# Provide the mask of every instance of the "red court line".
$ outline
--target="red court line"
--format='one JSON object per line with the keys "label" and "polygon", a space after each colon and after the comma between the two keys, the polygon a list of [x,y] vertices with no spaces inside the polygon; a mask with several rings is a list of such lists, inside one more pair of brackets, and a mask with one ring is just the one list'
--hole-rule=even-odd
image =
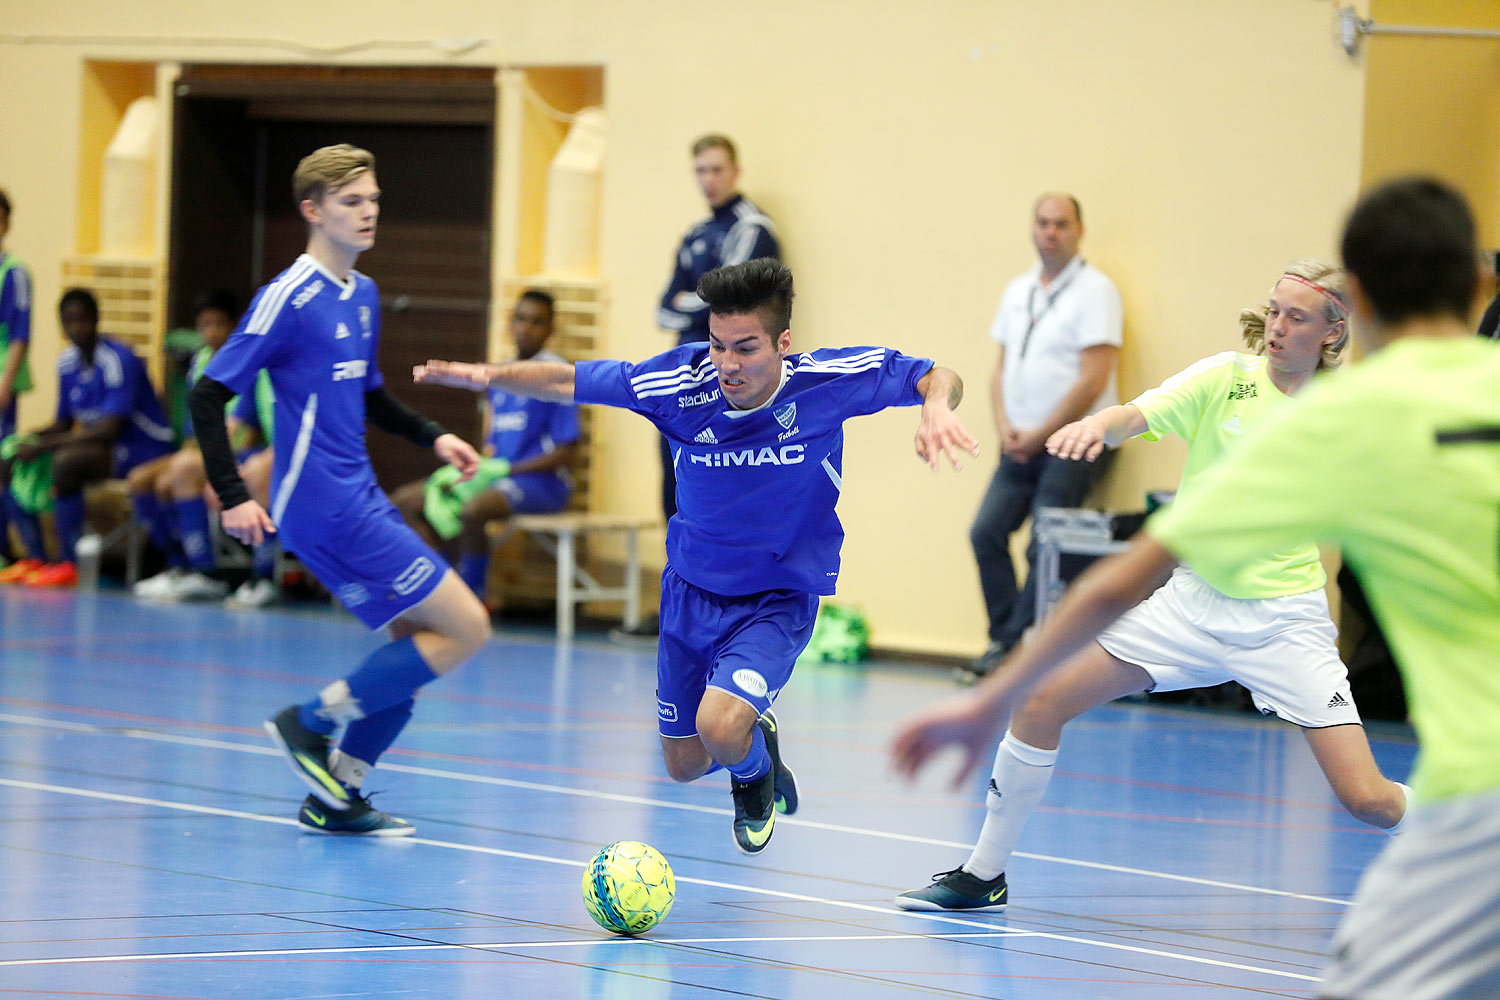
{"label": "red court line", "polygon": [[0,649],[42,648],[61,645],[80,645],[101,640],[112,645],[123,642],[155,642],[165,639],[193,639],[202,637],[202,631],[186,632],[151,632],[108,634],[102,633],[90,633],[80,634],[72,633],[53,636],[18,639],[0,639]]}
{"label": "red court line", "polygon": [[[190,671],[194,676],[213,675],[292,683],[302,687],[322,687],[328,680],[327,674],[313,675],[245,667],[213,660],[196,659],[188,660],[167,656],[99,650],[89,650],[90,660],[121,662]],[[549,704],[496,698],[439,688],[435,690],[425,689],[421,696],[428,699],[519,710],[603,721],[641,721],[640,713],[621,713],[579,708],[562,708]],[[469,669],[485,669],[485,665],[470,663]],[[347,666],[351,670],[358,664],[352,657]]]}

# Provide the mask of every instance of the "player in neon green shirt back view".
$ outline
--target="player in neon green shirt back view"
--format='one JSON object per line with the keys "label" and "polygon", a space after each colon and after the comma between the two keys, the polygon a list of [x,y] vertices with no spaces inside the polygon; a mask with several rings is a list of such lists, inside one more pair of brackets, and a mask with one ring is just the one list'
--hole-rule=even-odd
{"label": "player in neon green shirt back view", "polygon": [[[1326,578],[1315,543],[1267,544],[1231,586],[1212,585],[1184,565],[1146,602],[1129,612],[1042,684],[1017,710],[995,756],[984,824],[970,857],[961,867],[935,876],[933,884],[897,895],[896,906],[922,910],[996,910],[1009,902],[1004,869],[1032,812],[1040,804],[1054,768],[1063,726],[1089,709],[1131,693],[1211,687],[1233,679],[1249,689],[1258,708],[1299,726],[1339,800],[1358,820],[1394,831],[1406,811],[1405,787],[1383,777],[1376,764],[1353,700],[1324,593]],[[1347,301],[1343,271],[1317,260],[1297,260],[1276,279],[1265,306],[1241,311],[1242,336],[1253,353],[1227,351],[1202,360],[1124,405],[1111,406],[1059,429],[1047,440],[1047,451],[1061,459],[1094,461],[1105,449],[1140,434],[1152,441],[1173,433],[1190,445],[1178,497],[1191,498],[1221,461],[1324,371],[1337,365],[1348,340]]]}
{"label": "player in neon green shirt back view", "polygon": [[1372,356],[1345,376],[1314,388],[1211,473],[1196,491],[1153,520],[1127,551],[1104,561],[1081,578],[1037,637],[968,697],[934,707],[902,727],[893,749],[898,769],[911,774],[944,745],[962,747],[969,771],[1031,688],[1133,605],[1181,558],[1214,585],[1232,586],[1265,548],[1313,538],[1337,544],[1366,589],[1404,678],[1421,749],[1413,782],[1416,800],[1404,835],[1392,841],[1367,872],[1337,937],[1322,995],[1345,1000],[1493,1000],[1500,992],[1500,542],[1500,347],[1474,338],[1467,322],[1477,281],[1474,221],[1462,196],[1435,180],[1411,179],[1389,183],[1363,197],[1346,223],[1341,249],[1351,280],[1354,328]]}

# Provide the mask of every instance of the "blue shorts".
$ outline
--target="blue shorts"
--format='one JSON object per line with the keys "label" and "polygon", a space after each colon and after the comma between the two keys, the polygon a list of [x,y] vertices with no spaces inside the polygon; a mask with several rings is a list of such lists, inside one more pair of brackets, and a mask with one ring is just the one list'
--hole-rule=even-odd
{"label": "blue shorts", "polygon": [[688,738],[697,735],[696,714],[706,689],[711,686],[747,703],[759,714],[768,709],[790,677],[796,660],[811,638],[819,604],[817,595],[789,590],[776,590],[741,596],[725,596],[706,591],[683,580],[669,565],[663,572],[657,669],[659,733],[666,738]]}
{"label": "blue shorts", "polygon": [[447,562],[406,525],[398,511],[374,485],[366,500],[331,517],[312,519],[305,512],[281,526],[283,546],[299,558],[335,597],[370,629],[380,629],[431,595],[447,571]]}
{"label": "blue shorts", "polygon": [[138,440],[128,444],[116,443],[112,449],[112,478],[125,478],[132,469],[145,463],[173,453],[173,448],[164,442],[152,440]]}
{"label": "blue shorts", "polygon": [[569,484],[557,476],[545,473],[523,473],[515,476],[502,477],[494,482],[490,487],[506,496],[513,514],[539,514],[560,512],[566,507],[570,492]]}

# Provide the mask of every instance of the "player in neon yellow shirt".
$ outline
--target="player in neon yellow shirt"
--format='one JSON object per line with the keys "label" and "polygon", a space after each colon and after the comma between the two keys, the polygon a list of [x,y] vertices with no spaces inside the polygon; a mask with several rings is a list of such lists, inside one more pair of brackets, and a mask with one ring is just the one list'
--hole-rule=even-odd
{"label": "player in neon yellow shirt", "polygon": [[1406,835],[1394,840],[1365,874],[1352,909],[1338,932],[1323,995],[1341,1000],[1492,1000],[1500,991],[1500,656],[1500,348],[1474,338],[1466,322],[1476,283],[1474,222],[1461,196],[1435,180],[1414,179],[1389,183],[1361,199],[1344,229],[1343,258],[1350,273],[1355,327],[1373,357],[1340,379],[1316,387],[1208,476],[1196,492],[1150,523],[1128,551],[1104,561],[1081,579],[1037,637],[970,696],[935,707],[901,728],[893,747],[898,768],[910,775],[944,745],[959,745],[970,771],[1011,712],[1046,674],[1065,664],[1183,558],[1215,586],[1234,587],[1265,548],[1311,537],[1337,544],[1362,582],[1402,670],[1421,747]]}
{"label": "player in neon yellow shirt", "polygon": [[[1354,704],[1323,589],[1327,579],[1315,544],[1304,541],[1290,545],[1266,545],[1231,586],[1211,586],[1186,566],[1178,567],[1166,585],[1077,654],[1019,707],[996,753],[984,824],[970,857],[960,868],[934,876],[934,884],[896,896],[896,906],[920,910],[997,910],[1009,903],[1004,868],[1051,778],[1064,725],[1089,709],[1131,693],[1210,687],[1234,679],[1250,690],[1258,709],[1299,725],[1338,798],[1357,819],[1384,829],[1396,829],[1406,811],[1406,790],[1379,773]],[[1203,359],[1127,404],[1110,407],[1061,428],[1048,439],[1047,450],[1058,458],[1093,461],[1105,450],[1137,435],[1153,441],[1174,433],[1190,444],[1178,500],[1192,497],[1213,468],[1257,427],[1281,410],[1323,370],[1335,367],[1348,340],[1347,299],[1342,271],[1316,260],[1297,260],[1278,277],[1264,306],[1241,311],[1242,336],[1253,353],[1225,352]]]}

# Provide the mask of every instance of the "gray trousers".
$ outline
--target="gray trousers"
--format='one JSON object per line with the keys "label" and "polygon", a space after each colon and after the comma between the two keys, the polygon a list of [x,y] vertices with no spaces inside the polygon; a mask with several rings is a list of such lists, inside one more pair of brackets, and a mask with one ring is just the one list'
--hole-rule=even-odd
{"label": "gray trousers", "polygon": [[[1009,546],[1010,537],[1037,507],[1080,507],[1101,475],[1113,461],[1114,451],[1107,448],[1095,462],[1063,460],[1043,453],[1027,463],[1003,456],[986,492],[970,530],[970,539],[977,563],[989,621],[988,630],[990,640],[1008,649],[1016,645],[1033,620],[1035,603],[1035,574],[1029,571],[1024,589],[1019,591]],[[1035,570],[1035,542],[1028,548],[1028,564]]]}

